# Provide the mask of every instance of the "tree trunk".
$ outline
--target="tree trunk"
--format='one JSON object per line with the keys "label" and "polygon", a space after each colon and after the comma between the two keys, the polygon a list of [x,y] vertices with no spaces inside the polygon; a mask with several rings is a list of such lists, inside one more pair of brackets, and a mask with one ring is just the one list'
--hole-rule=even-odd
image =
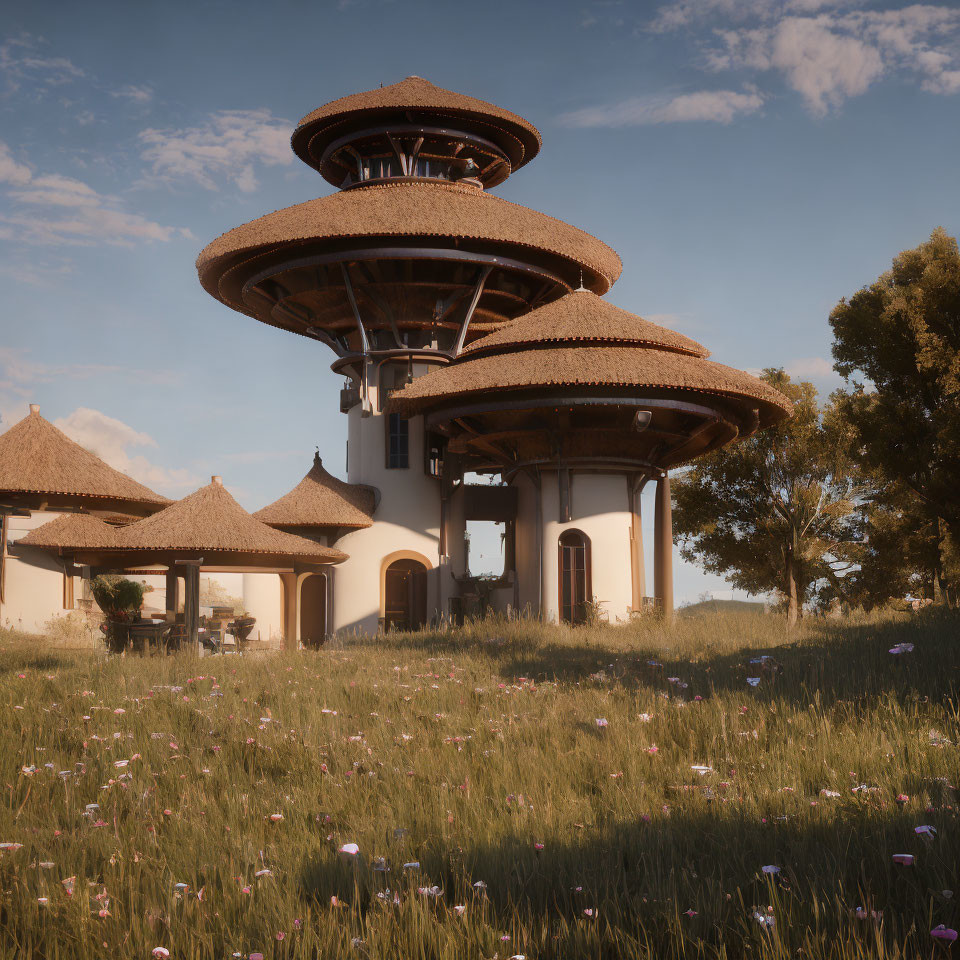
{"label": "tree trunk", "polygon": [[788,545],[785,556],[784,579],[784,590],[787,600],[787,622],[789,627],[795,627],[798,621],[799,613],[798,595],[796,579],[796,575],[792,545]]}

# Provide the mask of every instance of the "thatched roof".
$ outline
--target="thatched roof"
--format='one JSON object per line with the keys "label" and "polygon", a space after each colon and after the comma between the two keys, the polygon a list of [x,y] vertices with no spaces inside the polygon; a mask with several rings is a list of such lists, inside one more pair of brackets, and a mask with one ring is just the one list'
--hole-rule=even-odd
{"label": "thatched roof", "polygon": [[503,325],[495,332],[468,345],[463,351],[464,355],[476,356],[503,352],[509,348],[521,348],[537,343],[557,342],[602,343],[631,343],[651,346],[704,358],[709,357],[709,351],[692,339],[619,308],[588,290],[577,290]]}
{"label": "thatched roof", "polygon": [[[328,243],[344,238],[416,238],[427,243],[433,238],[472,240],[498,244],[504,256],[511,256],[510,245],[530,249],[567,261],[567,274],[582,271],[585,284],[603,294],[621,273],[622,265],[618,255],[602,241],[562,221],[466,185],[423,181],[390,183],[359,187],[279,210],[229,231],[210,243],[198,256],[197,267],[202,286],[212,295],[239,312],[251,314],[241,297],[242,284],[258,269],[255,258],[287,248],[304,256],[321,242]],[[244,267],[225,280],[228,271],[242,262]]]}
{"label": "thatched roof", "polygon": [[255,518],[273,527],[334,527],[363,528],[371,526],[376,499],[376,489],[365,485],[347,483],[335,477],[325,470],[318,453],[311,469],[299,484],[287,494],[253,514]]}
{"label": "thatched roof", "polygon": [[31,405],[30,414],[0,436],[0,495],[37,494],[55,495],[83,499],[122,501],[141,506],[160,507],[170,501],[108,465],[102,460],[69,438],[41,415],[36,405]]}
{"label": "thatched roof", "polygon": [[83,514],[65,514],[32,530],[17,541],[17,546],[30,546],[68,550],[109,550],[118,547],[117,528],[96,517]]}
{"label": "thatched roof", "polygon": [[326,143],[339,136],[348,123],[364,125],[378,117],[407,113],[466,118],[475,126],[488,129],[488,138],[499,142],[509,156],[514,169],[530,161],[540,151],[541,139],[538,130],[522,117],[488,102],[441,88],[418,76],[411,76],[397,83],[337,99],[318,108],[302,118],[292,137],[293,150],[305,162],[315,167]]}
{"label": "thatched roof", "polygon": [[390,408],[406,416],[422,413],[451,400],[482,394],[541,391],[545,386],[667,389],[745,400],[760,408],[761,424],[770,423],[788,414],[792,408],[788,399],[764,382],[744,372],[701,358],[655,348],[616,344],[601,346],[549,346],[463,359],[419,377],[391,396]]}
{"label": "thatched roof", "polygon": [[319,562],[340,562],[348,556],[340,551],[322,546],[310,540],[274,529],[246,512],[225,489],[219,477],[215,477],[210,484],[153,515],[117,531],[117,545],[124,551],[213,553],[222,559],[225,554],[266,555]]}

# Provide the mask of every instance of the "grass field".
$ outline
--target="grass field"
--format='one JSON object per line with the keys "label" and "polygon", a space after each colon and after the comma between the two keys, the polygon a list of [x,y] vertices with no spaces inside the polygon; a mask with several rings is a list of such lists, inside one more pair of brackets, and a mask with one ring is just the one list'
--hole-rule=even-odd
{"label": "grass field", "polygon": [[[0,940],[2,957],[85,958],[181,958],[407,958],[930,957],[951,952],[930,930],[960,927],[957,805],[960,620],[935,613],[851,622],[811,622],[792,638],[774,616],[685,617],[669,635],[655,624],[579,631],[489,620],[452,633],[359,640],[316,652],[258,657],[113,659],[0,633],[0,844]],[[912,653],[887,652],[903,641],[916,645]],[[912,867],[893,861],[896,854],[913,854]]]}

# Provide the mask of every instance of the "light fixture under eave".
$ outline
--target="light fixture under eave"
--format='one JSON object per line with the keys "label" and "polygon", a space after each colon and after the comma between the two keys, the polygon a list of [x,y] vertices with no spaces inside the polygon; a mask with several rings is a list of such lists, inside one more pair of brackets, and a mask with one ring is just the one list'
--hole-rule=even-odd
{"label": "light fixture under eave", "polygon": [[634,415],[632,424],[634,429],[638,432],[642,432],[648,428],[652,418],[652,412],[647,410],[637,410]]}

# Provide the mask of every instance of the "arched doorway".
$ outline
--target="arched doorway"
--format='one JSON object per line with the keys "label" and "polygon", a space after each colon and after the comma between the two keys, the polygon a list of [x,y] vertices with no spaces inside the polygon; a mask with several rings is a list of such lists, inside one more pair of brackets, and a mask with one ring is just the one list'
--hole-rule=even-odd
{"label": "arched doorway", "polygon": [[579,530],[571,529],[563,532],[559,539],[559,572],[560,576],[559,595],[561,620],[572,624],[583,623],[587,619],[588,603],[592,597],[590,561],[590,542],[588,537]]}
{"label": "arched doorway", "polygon": [[402,558],[394,561],[387,566],[384,572],[383,595],[383,630],[413,630],[421,628],[426,622],[427,588],[427,567],[417,560],[410,558]]}
{"label": "arched doorway", "polygon": [[302,644],[309,648],[319,648],[325,640],[327,631],[326,612],[327,579],[325,574],[311,574],[304,579],[300,587],[300,615],[299,634]]}

